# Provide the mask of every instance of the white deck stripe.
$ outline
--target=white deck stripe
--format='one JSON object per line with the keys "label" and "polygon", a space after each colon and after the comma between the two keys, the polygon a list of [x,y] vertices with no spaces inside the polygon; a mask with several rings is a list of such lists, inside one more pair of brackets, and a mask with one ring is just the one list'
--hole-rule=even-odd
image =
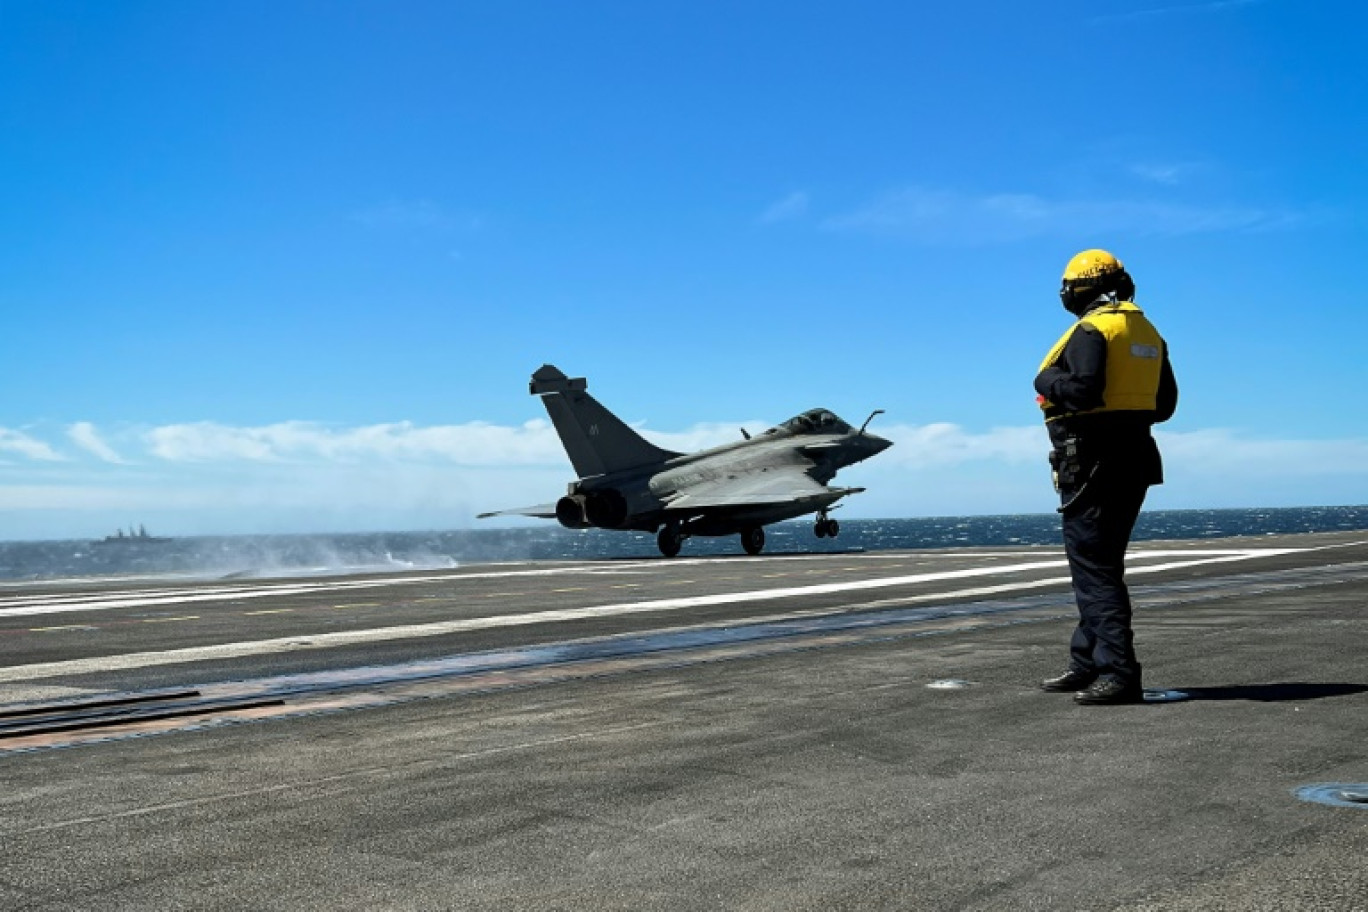
{"label": "white deck stripe", "polygon": [[[472,631],[514,627],[735,603],[769,601],[826,594],[866,591],[933,581],[963,579],[1066,566],[1063,559],[803,586],[591,606],[321,634],[304,634],[291,637],[16,666],[0,669],[0,683],[173,664],[338,647]],[[1239,561],[1303,551],[1308,549],[1264,549],[1224,552],[1219,555],[1129,569],[1131,575],[1208,564]],[[965,590],[952,589],[910,597],[906,601],[921,601],[1006,592],[1069,583],[1069,577],[1054,577]]]}
{"label": "white deck stripe", "polygon": [[467,580],[494,579],[527,576],[543,576],[577,573],[601,575],[627,571],[638,565],[560,567],[536,570],[432,575],[407,575],[390,577],[303,583],[276,583],[260,585],[217,586],[171,589],[129,590],[112,593],[74,593],[0,598],[0,617],[32,615],[209,601],[224,601],[316,592],[338,591],[445,581],[456,583]]}
{"label": "white deck stripe", "polygon": [[[212,601],[223,601],[447,581],[457,584],[463,581],[572,574],[611,575],[667,566],[676,567],[704,563],[703,559],[675,560],[663,565],[659,560],[638,561],[610,564],[583,564],[528,570],[508,570],[432,575],[401,575],[357,580],[353,579],[226,586],[212,584],[192,587],[12,596],[0,596],[0,617],[10,617]],[[1127,555],[1129,560],[1176,556],[1232,556],[1252,553],[1254,549],[1138,550]],[[935,556],[949,558],[978,558],[994,556],[1037,557],[1041,552],[1015,552],[1010,554],[956,553]],[[772,560],[808,560],[831,557],[826,554],[761,558]],[[1008,572],[1026,565],[1002,565],[984,572]],[[1262,549],[1261,554],[1286,553],[1287,549]],[[886,557],[882,555],[860,554],[850,558]]]}

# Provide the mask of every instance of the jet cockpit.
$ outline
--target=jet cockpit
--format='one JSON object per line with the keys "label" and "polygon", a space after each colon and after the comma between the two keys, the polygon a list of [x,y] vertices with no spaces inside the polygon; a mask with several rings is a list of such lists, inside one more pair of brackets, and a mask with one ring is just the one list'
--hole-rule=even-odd
{"label": "jet cockpit", "polygon": [[775,434],[783,430],[794,435],[821,434],[847,434],[852,430],[849,425],[829,410],[818,408],[800,414],[765,432],[765,434]]}

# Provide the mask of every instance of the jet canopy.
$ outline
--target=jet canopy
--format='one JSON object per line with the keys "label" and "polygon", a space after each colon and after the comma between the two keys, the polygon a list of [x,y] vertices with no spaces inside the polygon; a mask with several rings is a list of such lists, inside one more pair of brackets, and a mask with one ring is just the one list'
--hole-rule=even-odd
{"label": "jet canopy", "polygon": [[833,413],[825,409],[817,408],[800,414],[765,432],[767,434],[773,434],[784,431],[794,435],[823,434],[847,434],[852,430],[849,425]]}

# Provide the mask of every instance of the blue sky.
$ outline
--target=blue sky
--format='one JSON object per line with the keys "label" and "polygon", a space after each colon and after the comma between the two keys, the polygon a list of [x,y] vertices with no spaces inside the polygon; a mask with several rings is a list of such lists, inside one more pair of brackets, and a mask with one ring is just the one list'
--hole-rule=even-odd
{"label": "blue sky", "polygon": [[0,310],[9,320],[0,342],[0,539],[95,536],[138,521],[167,534],[472,527],[474,512],[552,499],[572,474],[525,381],[540,363],[554,362],[654,440],[677,448],[717,443],[821,404],[856,422],[881,406],[876,426],[898,446],[840,479],[870,487],[846,507],[847,517],[1047,512],[1053,505],[1031,380],[1042,355],[1070,322],[1055,296],[1062,266],[1076,250],[1103,245],[1128,263],[1143,306],[1168,338],[1183,395],[1177,417],[1160,431],[1170,482],[1150,495],[1154,509],[1368,503],[1364,261],[1368,251],[1368,70],[1360,51],[1368,14],[1359,4],[1258,0],[920,4],[858,3],[37,2],[0,0]]}

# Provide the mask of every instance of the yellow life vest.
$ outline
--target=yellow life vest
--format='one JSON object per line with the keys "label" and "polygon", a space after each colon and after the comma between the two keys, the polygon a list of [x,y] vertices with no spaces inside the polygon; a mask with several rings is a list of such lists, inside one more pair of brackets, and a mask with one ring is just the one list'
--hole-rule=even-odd
{"label": "yellow life vest", "polygon": [[1046,356],[1040,367],[1042,371],[1057,364],[1071,335],[1085,324],[1099,331],[1106,340],[1107,350],[1103,406],[1082,412],[1064,412],[1048,401],[1039,402],[1048,421],[1077,415],[1134,410],[1154,410],[1161,373],[1165,342],[1134,302],[1122,301],[1092,310],[1066,331]]}

